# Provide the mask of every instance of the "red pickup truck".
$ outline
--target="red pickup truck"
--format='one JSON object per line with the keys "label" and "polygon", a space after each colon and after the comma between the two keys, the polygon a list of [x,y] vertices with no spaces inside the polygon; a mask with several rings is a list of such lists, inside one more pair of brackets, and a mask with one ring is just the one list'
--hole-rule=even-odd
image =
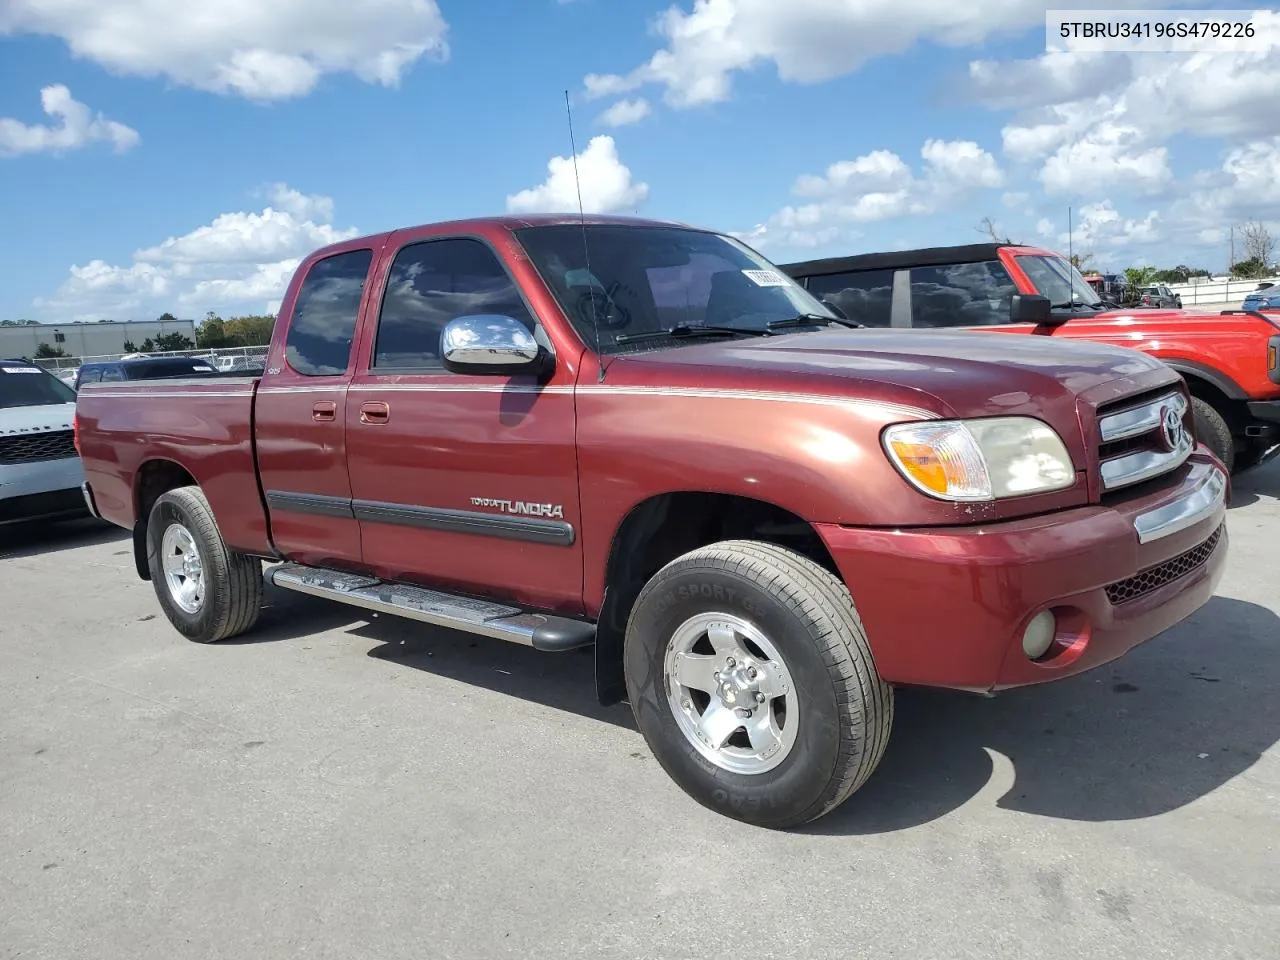
{"label": "red pickup truck", "polygon": [[812,821],[844,801],[875,769],[889,738],[896,684],[989,692],[1064,678],[1112,660],[1191,614],[1212,595],[1225,563],[1228,475],[1193,436],[1187,387],[1172,369],[1140,353],[1102,345],[965,333],[855,329],[737,240],[714,232],[652,221],[544,216],[435,224],[345,241],[308,256],[288,286],[262,376],[88,385],[79,393],[75,426],[92,511],[132,531],[137,570],[178,632],[199,643],[229,638],[253,626],[267,584],[552,652],[593,644],[600,701],[629,701],[640,731],[665,770],[697,801],[737,818],[776,828]]}
{"label": "red pickup truck", "polygon": [[1249,310],[1229,310],[1213,315],[1175,309],[1116,309],[1105,303],[1070,262],[1051,250],[1012,244],[987,243],[866,254],[788,264],[780,268],[841,312],[873,327],[982,327],[1002,332],[1043,334],[1066,339],[1081,339],[1129,347],[1156,356],[1183,375],[1191,392],[1196,434],[1234,473],[1253,467],[1280,453],[1280,318]]}

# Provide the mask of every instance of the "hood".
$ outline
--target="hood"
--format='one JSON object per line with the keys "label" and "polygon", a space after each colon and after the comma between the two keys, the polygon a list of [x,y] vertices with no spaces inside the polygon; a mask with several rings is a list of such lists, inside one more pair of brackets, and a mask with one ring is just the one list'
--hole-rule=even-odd
{"label": "hood", "polygon": [[1119,396],[1176,380],[1178,375],[1158,360],[1132,349],[1048,337],[997,332],[870,329],[843,329],[691,345],[625,356],[629,361],[666,366],[671,378],[697,384],[709,380],[759,389],[767,379],[779,388],[849,395],[917,406],[946,417],[1041,412],[1051,405],[1074,412],[1076,396],[1109,385],[1108,393]]}
{"label": "hood", "polygon": [[0,408],[0,437],[72,429],[76,405],[73,401],[61,404],[9,407]]}

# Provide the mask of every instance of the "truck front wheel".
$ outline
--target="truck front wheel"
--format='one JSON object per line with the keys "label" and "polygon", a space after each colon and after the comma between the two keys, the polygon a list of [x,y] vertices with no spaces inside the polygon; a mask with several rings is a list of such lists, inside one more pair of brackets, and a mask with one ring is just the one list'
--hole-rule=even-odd
{"label": "truck front wheel", "polygon": [[641,591],[628,621],[624,656],[628,693],[639,729],[659,763],[681,788],[701,804],[733,818],[769,828],[788,828],[819,818],[839,805],[864,783],[879,762],[888,743],[893,714],[893,690],[879,677],[852,598],[840,580],[808,558],[771,544],[752,541],[726,541],[691,551],[662,568]]}
{"label": "truck front wheel", "polygon": [[157,499],[149,515],[147,534],[148,563],[152,582],[161,606],[172,625],[187,638],[198,643],[212,643],[245,632],[256,622],[261,608],[263,589],[260,560],[230,550],[222,539],[207,501],[200,488],[187,486],[168,491]]}

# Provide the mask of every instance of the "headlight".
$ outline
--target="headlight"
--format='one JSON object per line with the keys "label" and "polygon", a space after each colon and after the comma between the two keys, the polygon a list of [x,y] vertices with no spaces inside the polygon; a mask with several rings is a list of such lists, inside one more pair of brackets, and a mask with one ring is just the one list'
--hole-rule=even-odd
{"label": "headlight", "polygon": [[884,430],[883,441],[887,455],[904,477],[920,490],[936,498],[953,501],[985,501],[1064,489],[1074,485],[1075,471],[1064,444],[1054,430],[1040,421],[1026,416],[947,421],[928,421],[893,425]]}

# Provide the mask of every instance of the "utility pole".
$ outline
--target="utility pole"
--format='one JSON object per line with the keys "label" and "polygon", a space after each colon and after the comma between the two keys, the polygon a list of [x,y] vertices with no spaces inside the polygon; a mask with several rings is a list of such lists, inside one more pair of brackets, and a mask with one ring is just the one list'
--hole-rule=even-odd
{"label": "utility pole", "polygon": [[1230,276],[1234,266],[1234,224],[1230,229],[1230,246],[1229,261],[1228,276]]}

